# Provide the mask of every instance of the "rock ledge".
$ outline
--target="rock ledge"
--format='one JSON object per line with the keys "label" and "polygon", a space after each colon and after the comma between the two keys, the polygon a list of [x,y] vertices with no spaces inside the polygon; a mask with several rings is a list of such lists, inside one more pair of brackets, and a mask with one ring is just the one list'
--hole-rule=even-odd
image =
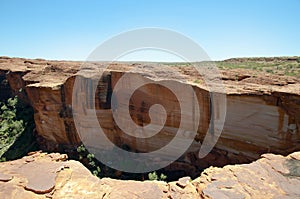
{"label": "rock ledge", "polygon": [[106,178],[100,179],[94,176],[79,162],[72,160],[67,160],[66,155],[55,153],[48,154],[41,152],[36,152],[17,160],[6,162],[0,164],[0,194],[2,199],[12,198],[107,198],[180,198],[268,198],[300,198],[300,192],[299,188],[300,180],[300,152],[295,152],[285,157],[280,155],[268,154],[262,155],[262,158],[250,164],[234,165],[228,165],[222,168],[211,167],[203,171],[201,176],[191,181],[187,176],[174,182],[146,181],[125,181]]}

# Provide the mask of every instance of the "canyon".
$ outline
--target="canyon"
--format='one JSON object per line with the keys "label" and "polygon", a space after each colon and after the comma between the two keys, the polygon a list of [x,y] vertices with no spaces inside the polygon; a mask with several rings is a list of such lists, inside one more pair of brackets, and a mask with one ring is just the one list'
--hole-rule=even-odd
{"label": "canyon", "polygon": [[[222,167],[229,164],[249,163],[260,158],[262,154],[272,153],[286,156],[296,151],[300,151],[300,80],[296,77],[261,72],[243,68],[233,68],[229,69],[219,68],[220,76],[226,96],[226,116],[218,112],[214,108],[210,93],[205,81],[192,65],[183,64],[116,62],[117,63],[93,62],[52,61],[40,59],[31,59],[0,57],[1,100],[16,95],[25,103],[33,107],[35,128],[33,133],[41,150],[52,152],[66,153],[71,156],[85,138],[77,129],[95,129],[100,125],[107,138],[116,146],[134,152],[145,153],[157,150],[171,142],[179,128],[181,120],[187,120],[185,130],[197,132],[188,150],[174,162],[163,169],[167,172],[174,176],[169,179],[174,180],[186,175],[196,179],[203,170],[211,166]],[[136,90],[130,99],[129,106],[130,117],[124,119],[123,123],[133,122],[140,126],[145,126],[152,122],[149,113],[153,104],[160,104],[165,108],[167,117],[163,128],[158,134],[150,138],[136,138],[123,132],[116,122],[113,114],[115,106],[111,103],[112,95],[121,77],[148,83]],[[157,83],[168,81],[183,91],[193,88],[195,95],[186,94],[186,99],[196,99],[198,103],[192,103],[200,112],[199,117],[193,118],[193,113],[181,109],[180,102],[172,92]],[[207,135],[211,134],[212,123],[223,115],[225,119],[221,134],[211,152],[202,158],[198,157],[199,150]],[[91,122],[94,118],[84,117],[81,122],[76,122],[76,114],[81,111],[86,112],[95,109],[96,117],[98,122]],[[295,59],[278,58],[277,62],[295,62]],[[80,87],[74,95],[74,87],[76,80],[80,79]],[[100,144],[99,148],[103,150],[112,150]],[[104,68],[102,76],[98,76],[99,70]],[[199,124],[195,128],[194,119]],[[230,61],[243,62],[239,59]],[[231,60],[222,62],[224,65]]]}

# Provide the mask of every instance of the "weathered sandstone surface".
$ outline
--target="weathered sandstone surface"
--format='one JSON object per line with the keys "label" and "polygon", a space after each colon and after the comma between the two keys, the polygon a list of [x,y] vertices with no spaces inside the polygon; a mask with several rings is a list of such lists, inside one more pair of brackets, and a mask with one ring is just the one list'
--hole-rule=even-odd
{"label": "weathered sandstone surface", "polygon": [[47,153],[36,152],[17,160],[0,163],[0,195],[2,199],[23,198],[31,199],[36,198],[102,198],[106,199],[111,198],[142,198],[146,199],[167,198],[177,199],[196,198],[265,198],[300,198],[300,192],[299,188],[300,180],[300,152],[295,152],[285,157],[280,155],[266,154],[262,155],[262,158],[250,164],[238,165],[229,165],[222,168],[211,167],[206,169],[202,172],[201,176],[192,181],[189,177],[184,177],[176,181],[167,183],[160,181],[125,181],[106,178],[100,179],[94,176],[79,162],[72,160],[68,160],[66,155],[55,153],[45,154]]}
{"label": "weathered sandstone surface", "polygon": [[[211,118],[210,96],[204,85],[199,76],[191,66],[171,66],[169,71],[159,71],[159,64],[143,63],[116,63],[111,65],[104,74],[97,85],[94,102],[100,124],[109,139],[118,146],[127,145],[131,150],[144,152],[156,150],[169,142],[176,133],[180,119],[178,115],[179,109],[178,103],[172,94],[165,89],[154,84],[142,87],[133,95],[137,96],[130,102],[131,117],[134,122],[140,125],[149,123],[148,111],[152,104],[161,103],[171,116],[167,119],[165,127],[159,135],[152,138],[148,141],[136,139],[122,132],[115,123],[112,116],[112,108],[110,102],[111,94],[118,80],[125,74],[135,78],[143,78],[151,82],[166,80],[172,80],[183,87],[191,85],[196,93],[201,113],[195,141],[188,152],[176,163],[169,166],[169,170],[186,170],[186,175],[197,176],[200,170],[211,165],[220,166],[230,163],[240,163],[249,162],[260,157],[263,153],[274,153],[286,155],[292,152],[300,150],[300,82],[297,78],[267,74],[255,74],[250,70],[244,69],[220,70],[227,97],[227,107],[226,118],[223,131],[213,151],[203,159],[198,159],[197,155],[200,145],[208,131]],[[1,84],[1,98],[7,97],[5,93],[17,94],[34,108],[35,116],[36,133],[41,148],[51,151],[63,151],[67,152],[79,145],[81,141],[76,130],[73,117],[75,107],[72,107],[72,91],[76,75],[83,63],[79,62],[36,60],[0,57],[0,79],[8,82],[8,86]],[[95,75],[97,68],[105,67],[108,63],[88,63],[81,75],[83,79],[82,87],[88,90],[87,84],[88,78]],[[87,128],[94,128],[87,117],[87,121],[78,125]],[[87,92],[83,95],[76,95],[77,99],[84,99],[91,92]],[[191,113],[185,113],[184,117],[189,117]],[[18,91],[23,88],[23,93]]]}

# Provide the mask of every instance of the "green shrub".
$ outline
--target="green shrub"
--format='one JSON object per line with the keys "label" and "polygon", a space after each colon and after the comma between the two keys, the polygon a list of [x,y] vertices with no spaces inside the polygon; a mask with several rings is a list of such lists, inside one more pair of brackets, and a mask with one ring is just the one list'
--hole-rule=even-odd
{"label": "green shrub", "polygon": [[154,180],[165,181],[167,178],[167,176],[162,173],[159,175],[157,175],[156,171],[153,172],[148,174],[148,176],[149,180],[153,181]]}
{"label": "green shrub", "polygon": [[266,72],[274,74],[273,73],[275,72],[271,69],[266,69]]}
{"label": "green shrub", "polygon": [[[79,160],[84,163],[87,168],[89,168],[93,175],[100,177],[101,169],[100,165],[97,164],[97,160],[95,158],[94,154],[88,152],[84,145],[81,145],[77,147],[78,157]],[[87,160],[87,164],[85,164],[85,160]]]}
{"label": "green shrub", "polygon": [[15,97],[14,98],[10,98],[8,99],[6,104],[1,102],[0,103],[1,108],[0,109],[0,158],[14,142],[16,139],[24,130],[25,129],[23,120],[18,120],[17,117],[17,107],[18,99],[19,98]]}
{"label": "green shrub", "polygon": [[29,105],[25,105],[20,101],[19,101],[17,96],[8,99],[6,102],[0,102],[0,161],[10,160],[22,157],[30,151],[37,150],[35,139],[32,132],[34,128],[33,109]]}
{"label": "green shrub", "polygon": [[194,83],[200,84],[202,81],[198,79],[194,80]]}

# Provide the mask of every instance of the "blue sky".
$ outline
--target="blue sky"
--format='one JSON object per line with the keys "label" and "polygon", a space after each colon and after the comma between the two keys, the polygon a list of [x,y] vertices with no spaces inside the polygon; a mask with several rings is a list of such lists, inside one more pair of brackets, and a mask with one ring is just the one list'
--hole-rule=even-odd
{"label": "blue sky", "polygon": [[[287,56],[300,55],[300,0],[262,0],[240,1],[236,0],[226,1],[191,1],[148,0],[98,1],[54,0],[50,1],[32,0],[21,1],[7,0],[0,0],[0,55],[16,57],[74,60],[85,60],[90,53],[101,43],[115,35],[128,30],[145,27],[156,27],[165,28],[177,31],[191,38],[201,46],[214,61],[233,57],[272,56]],[[151,58],[155,61],[155,53],[147,57],[144,52],[127,59],[147,59]]]}

